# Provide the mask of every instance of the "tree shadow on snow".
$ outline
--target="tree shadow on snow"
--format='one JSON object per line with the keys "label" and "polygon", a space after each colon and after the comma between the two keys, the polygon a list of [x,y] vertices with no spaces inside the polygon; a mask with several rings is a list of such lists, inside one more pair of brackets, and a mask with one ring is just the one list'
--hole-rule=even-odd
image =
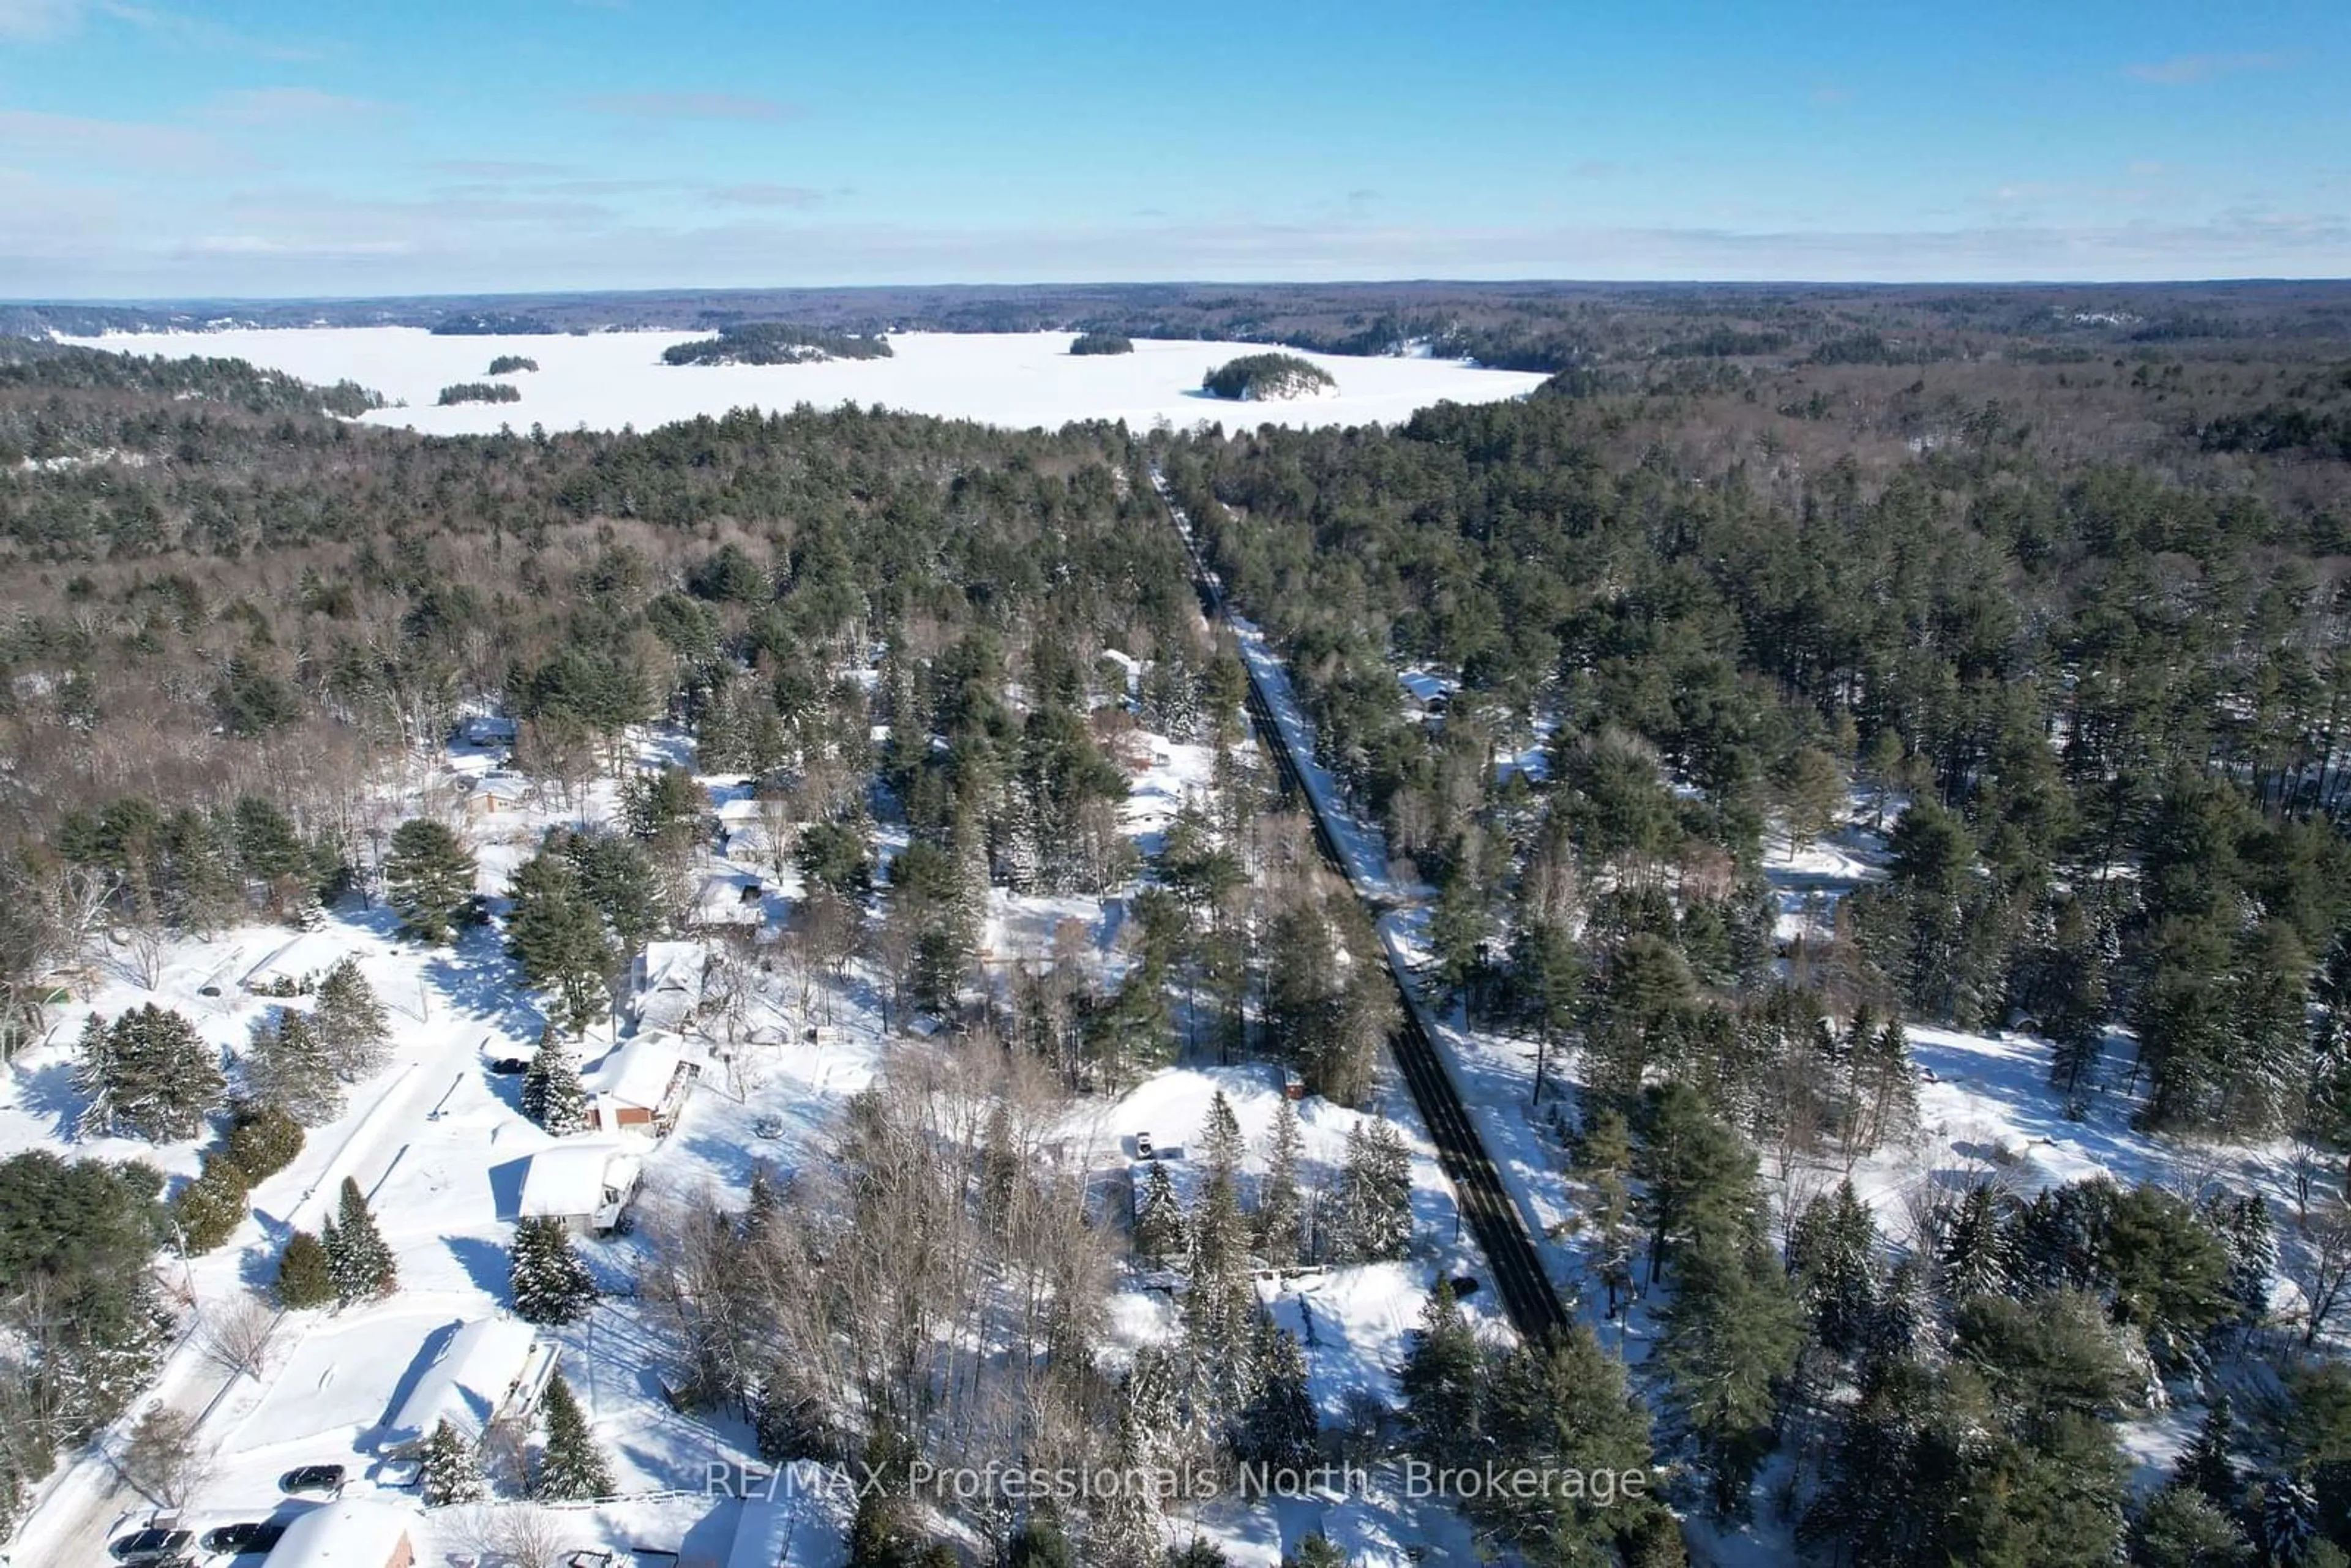
{"label": "tree shadow on snow", "polygon": [[506,1303],[510,1291],[510,1257],[506,1249],[475,1238],[461,1237],[444,1237],[444,1243],[477,1288]]}

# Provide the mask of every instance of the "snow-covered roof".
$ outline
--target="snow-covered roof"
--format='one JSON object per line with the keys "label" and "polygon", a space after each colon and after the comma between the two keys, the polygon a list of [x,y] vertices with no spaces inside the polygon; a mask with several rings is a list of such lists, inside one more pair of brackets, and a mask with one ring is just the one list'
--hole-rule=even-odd
{"label": "snow-covered roof", "polygon": [[413,1389],[385,1429],[384,1440],[391,1445],[416,1442],[429,1436],[444,1418],[465,1435],[473,1439],[505,1408],[517,1385],[535,1383],[555,1353],[552,1345],[543,1345],[531,1325],[516,1318],[481,1319],[460,1325],[417,1376]]}
{"label": "snow-covered roof", "polygon": [[608,1053],[594,1070],[583,1076],[583,1085],[590,1094],[629,1105],[653,1108],[663,1104],[680,1064],[687,1059],[682,1041],[675,1035],[658,1030],[640,1032]]}
{"label": "snow-covered roof", "polygon": [[764,815],[764,803],[756,797],[743,796],[722,800],[716,807],[716,815],[721,822],[732,826],[739,826],[762,821]]}
{"label": "snow-covered roof", "polygon": [[409,1537],[409,1531],[418,1516],[412,1509],[369,1498],[356,1498],[329,1502],[296,1516],[266,1557],[267,1568],[385,1568]]}
{"label": "snow-covered roof", "polygon": [[642,961],[642,982],[634,1013],[641,1026],[665,1029],[677,1027],[699,1005],[709,953],[700,943],[664,941],[649,943]]}
{"label": "snow-covered roof", "polygon": [[517,1212],[520,1218],[569,1218],[598,1213],[608,1204],[607,1192],[626,1193],[636,1183],[642,1168],[642,1156],[633,1150],[616,1142],[565,1142],[530,1155],[523,1180]]}
{"label": "snow-covered roof", "polygon": [[757,877],[739,872],[720,872],[706,878],[698,895],[695,920],[704,925],[760,925],[764,917],[764,907],[757,899],[745,903],[745,889],[758,889],[761,884]]}

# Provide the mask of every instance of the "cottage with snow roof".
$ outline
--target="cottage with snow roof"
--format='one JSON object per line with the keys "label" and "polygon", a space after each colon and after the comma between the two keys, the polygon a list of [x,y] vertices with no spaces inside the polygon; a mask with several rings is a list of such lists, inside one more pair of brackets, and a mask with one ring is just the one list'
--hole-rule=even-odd
{"label": "cottage with snow roof", "polygon": [[416,1561],[412,1528],[418,1516],[414,1510],[371,1498],[334,1500],[295,1516],[266,1556],[265,1568],[411,1568]]}
{"label": "cottage with snow roof", "polygon": [[679,1036],[655,1030],[635,1035],[611,1051],[581,1080],[590,1100],[590,1129],[604,1133],[633,1128],[657,1137],[666,1135],[701,1070],[699,1063],[690,1059]]}
{"label": "cottage with snow roof", "polygon": [[458,1323],[414,1375],[412,1388],[381,1431],[382,1445],[389,1449],[405,1449],[425,1441],[444,1418],[469,1441],[477,1442],[493,1425],[529,1415],[556,1370],[559,1346],[539,1337],[531,1325],[517,1319],[501,1317]]}
{"label": "cottage with snow roof", "polygon": [[517,1218],[556,1218],[574,1231],[609,1231],[615,1228],[641,1186],[643,1161],[640,1154],[618,1141],[565,1141],[530,1156],[522,1182]]}

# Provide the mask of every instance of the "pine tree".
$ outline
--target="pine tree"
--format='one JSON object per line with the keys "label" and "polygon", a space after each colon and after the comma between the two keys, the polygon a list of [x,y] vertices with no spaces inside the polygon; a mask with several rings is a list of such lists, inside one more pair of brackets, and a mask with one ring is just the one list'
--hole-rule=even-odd
{"label": "pine tree", "polygon": [[354,957],[346,956],[329,968],[318,988],[310,1022],[336,1074],[346,1082],[355,1082],[381,1067],[389,1038],[388,1016]]}
{"label": "pine tree", "polygon": [[1410,1154],[1395,1125],[1380,1117],[1359,1120],[1349,1133],[1335,1204],[1336,1213],[1331,1228],[1332,1250],[1341,1262],[1368,1262],[1404,1257],[1412,1236]]}
{"label": "pine tree", "polygon": [[510,1260],[510,1290],[517,1317],[536,1324],[561,1324],[579,1321],[591,1310],[598,1293],[584,1261],[573,1248],[562,1220],[550,1217],[523,1218],[517,1225]]}
{"label": "pine tree", "polygon": [[1743,1516],[1754,1472],[1772,1444],[1779,1382],[1792,1370],[1802,1342],[1799,1313],[1781,1270],[1754,1239],[1709,1235],[1677,1259],[1677,1288],[1656,1354],[1668,1376],[1667,1408],[1695,1441],[1701,1465],[1709,1477],[1714,1511],[1721,1518]]}
{"label": "pine tree", "polygon": [[338,1299],[345,1304],[391,1294],[397,1289],[397,1263],[390,1249],[383,1240],[355,1178],[346,1176],[340,1188],[337,1218],[327,1227],[323,1237]]}
{"label": "pine tree", "polygon": [[304,1126],[319,1126],[341,1115],[344,1101],[341,1082],[321,1039],[308,1017],[298,1010],[280,1007],[270,1018],[256,1021],[242,1066],[246,1093],[258,1103],[277,1108]]}
{"label": "pine tree", "polygon": [[274,1291],[281,1307],[292,1311],[325,1305],[340,1299],[329,1251],[317,1235],[298,1229],[290,1234],[279,1260]]}
{"label": "pine tree", "polygon": [[1458,1306],[1448,1283],[1441,1280],[1422,1309],[1420,1326],[1412,1332],[1399,1383],[1415,1451],[1435,1463],[1470,1452],[1478,1445],[1482,1396],[1483,1358],[1474,1333]]}
{"label": "pine tree", "polygon": [[2132,1529],[2129,1561],[2137,1568],[2252,1568],[2252,1548],[2230,1513],[2193,1489],[2168,1487],[2157,1490],[2144,1503]]}
{"label": "pine tree", "polygon": [[1593,1234],[1595,1263],[1607,1295],[1605,1316],[1613,1321],[1629,1297],[1634,1284],[1631,1176],[1633,1159],[1629,1127],[1621,1113],[1611,1109],[1598,1112],[1578,1139],[1574,1150],[1574,1169],[1591,1193],[1583,1207]]}
{"label": "pine tree", "polygon": [[287,1167],[300,1153],[306,1141],[302,1127],[287,1113],[276,1107],[240,1103],[233,1106],[233,1123],[225,1141],[226,1155],[256,1185]]}
{"label": "pine tree", "polygon": [[444,1417],[419,1449],[419,1487],[425,1505],[435,1508],[486,1501],[490,1492],[479,1448]]}
{"label": "pine tree", "polygon": [[78,1126],[85,1137],[121,1134],[160,1143],[191,1139],[204,1131],[204,1118],[221,1103],[225,1085],[214,1051],[183,1016],[149,1004],[118,1016],[110,1024],[93,1013],[80,1037],[74,1085],[88,1102]]}
{"label": "pine tree", "polygon": [[[1486,1403],[1487,1439],[1492,1449],[1510,1456],[1510,1462],[1558,1475],[1642,1472],[1651,1464],[1651,1439],[1644,1406],[1629,1396],[1623,1365],[1604,1352],[1589,1327],[1579,1322],[1544,1345],[1518,1345],[1491,1358]],[[1499,1490],[1473,1507],[1483,1519],[1498,1519],[1531,1561],[1554,1564],[1612,1564],[1619,1561],[1616,1544],[1639,1529],[1645,1517],[1664,1511],[1653,1500],[1617,1495],[1605,1504],[1564,1490],[1544,1497],[1516,1497]]]}
{"label": "pine tree", "polygon": [[521,968],[526,982],[536,989],[553,992],[559,1000],[564,1019],[575,1034],[582,1034],[609,1007],[608,983],[619,956],[605,930],[602,915],[588,902],[573,865],[559,853],[543,851],[517,871],[510,884],[512,904],[507,924],[507,951]]}
{"label": "pine tree", "polygon": [[1280,1270],[1300,1262],[1303,1250],[1303,1198],[1298,1172],[1302,1151],[1302,1134],[1294,1103],[1285,1098],[1279,1103],[1270,1137],[1266,1169],[1256,1219],[1259,1255],[1269,1264]]}
{"label": "pine tree", "polygon": [[1137,1255],[1164,1265],[1188,1257],[1188,1228],[1165,1163],[1155,1160],[1149,1162],[1134,1200],[1134,1248]]}
{"label": "pine tree", "polygon": [[388,903],[402,918],[404,934],[429,944],[447,943],[470,918],[478,873],[475,854],[445,825],[423,818],[404,821],[393,833],[383,866]]}
{"label": "pine tree", "polygon": [[584,1500],[611,1497],[615,1490],[609,1464],[595,1441],[585,1416],[567,1380],[559,1371],[549,1379],[541,1404],[547,1436],[533,1481],[537,1496],[553,1500]]}
{"label": "pine tree", "polygon": [[1282,1568],[1349,1568],[1345,1553],[1318,1530],[1301,1538],[1295,1552],[1285,1555]]}
{"label": "pine tree", "polygon": [[1258,1354],[1260,1382],[1256,1395],[1248,1406],[1235,1437],[1234,1448],[1243,1460],[1278,1469],[1311,1467],[1316,1460],[1319,1419],[1308,1385],[1308,1371],[1302,1352],[1295,1337],[1269,1321],[1260,1322]]}
{"label": "pine tree", "polygon": [[551,1023],[544,1028],[520,1088],[520,1112],[554,1136],[564,1136],[584,1131],[589,1124],[589,1103],[576,1066]]}

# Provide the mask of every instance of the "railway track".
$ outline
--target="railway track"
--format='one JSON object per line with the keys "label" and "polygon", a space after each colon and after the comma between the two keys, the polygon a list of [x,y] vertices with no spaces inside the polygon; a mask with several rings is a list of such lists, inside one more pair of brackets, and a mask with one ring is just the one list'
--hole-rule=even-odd
{"label": "railway track", "polygon": [[[1499,1298],[1514,1326],[1530,1343],[1540,1343],[1565,1327],[1569,1317],[1518,1210],[1428,1032],[1420,998],[1385,941],[1381,952],[1400,1005],[1402,1026],[1391,1038],[1391,1051],[1437,1151],[1440,1166],[1454,1185],[1462,1218],[1488,1260]],[[1279,774],[1284,792],[1295,796],[1308,814],[1319,852],[1362,901],[1375,924],[1393,908],[1357,882],[1262,690],[1257,670],[1244,661],[1249,678],[1246,709]],[[1225,620],[1220,587],[1207,570],[1172,501],[1160,490],[1163,507],[1183,543],[1204,612],[1216,622]]]}

